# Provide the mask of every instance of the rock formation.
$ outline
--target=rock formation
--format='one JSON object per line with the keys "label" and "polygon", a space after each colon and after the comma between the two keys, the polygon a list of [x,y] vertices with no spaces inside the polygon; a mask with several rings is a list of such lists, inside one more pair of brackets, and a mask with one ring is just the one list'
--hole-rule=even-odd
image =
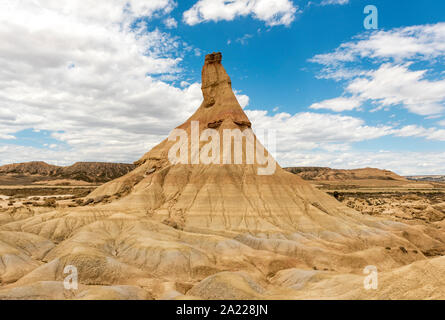
{"label": "rock formation", "polygon": [[[444,250],[445,237],[441,228],[429,229],[361,215],[298,177],[277,166],[272,174],[262,175],[257,171],[265,165],[247,162],[247,144],[242,150],[244,163],[224,164],[223,156],[219,155],[220,164],[193,164],[197,153],[207,152],[207,141],[198,141],[198,148],[193,151],[192,138],[186,143],[188,164],[169,162],[169,150],[178,142],[167,138],[137,161],[138,167],[129,173],[98,188],[88,197],[95,199],[106,196],[110,203],[36,213],[32,216],[6,216],[0,218],[0,275],[3,285],[0,289],[0,298],[115,298],[170,299],[183,297],[242,299],[248,298],[269,299],[318,298],[365,298],[445,297],[441,284],[431,279],[443,276],[445,261],[442,257],[430,262],[421,252],[428,249]],[[203,134],[209,127],[223,136],[225,129],[251,130],[251,124],[236,99],[231,87],[231,80],[222,66],[220,52],[206,56],[202,74],[203,103],[187,121],[178,127],[191,136],[194,129]],[[363,268],[368,265],[375,265],[385,280],[386,289],[368,294],[363,287]],[[79,273],[79,290],[66,291],[61,283],[66,275],[62,272],[66,266],[75,266]],[[410,279],[422,276],[418,268],[429,268],[433,275],[421,278],[428,283],[420,287],[416,281],[403,282],[397,275],[403,272],[413,272]]]}
{"label": "rock formation", "polygon": [[21,163],[17,163],[0,166],[0,174],[23,174],[34,175],[49,176],[57,173],[57,171],[62,167],[48,164],[42,161],[30,161],[32,162]]}

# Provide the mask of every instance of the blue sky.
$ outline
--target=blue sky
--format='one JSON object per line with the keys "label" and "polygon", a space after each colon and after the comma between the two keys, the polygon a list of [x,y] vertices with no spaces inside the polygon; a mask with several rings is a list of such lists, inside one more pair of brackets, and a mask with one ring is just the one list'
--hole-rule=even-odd
{"label": "blue sky", "polygon": [[[43,0],[38,3],[9,1],[0,15],[0,42],[0,77],[0,164],[36,160],[59,164],[68,164],[78,161],[114,161],[131,162],[165,138],[170,130],[185,120],[201,104],[200,75],[204,54],[214,51],[223,52],[223,63],[232,79],[233,87],[255,128],[274,129],[278,131],[277,159],[282,166],[329,166],[339,168],[376,167],[393,170],[401,174],[444,174],[445,144],[445,1],[424,1],[298,0],[235,0],[228,2],[213,0],[176,1],[168,0],[97,1],[87,8],[68,0],[57,2]],[[366,30],[363,25],[365,5],[374,4],[378,10],[378,30]]]}

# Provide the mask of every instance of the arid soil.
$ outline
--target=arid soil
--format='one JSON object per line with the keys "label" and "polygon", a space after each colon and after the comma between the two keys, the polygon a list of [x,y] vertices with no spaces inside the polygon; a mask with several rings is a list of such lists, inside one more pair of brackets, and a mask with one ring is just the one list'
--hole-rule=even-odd
{"label": "arid soil", "polygon": [[[443,288],[443,250],[427,249],[419,253],[414,249],[388,244],[384,250],[395,252],[400,255],[423,255],[426,259],[394,271],[383,272],[379,283],[384,292],[366,291],[361,290],[364,275],[354,272],[347,274],[339,273],[329,265],[306,267],[299,267],[298,261],[290,259],[282,259],[270,264],[268,273],[265,278],[252,278],[251,273],[243,271],[242,263],[233,272],[205,267],[195,268],[193,272],[201,275],[197,279],[204,277],[202,283],[198,281],[172,281],[167,278],[149,278],[136,283],[123,281],[118,285],[106,285],[103,279],[82,280],[78,291],[65,290],[60,277],[58,281],[45,281],[23,286],[12,291],[7,288],[13,284],[14,280],[26,271],[21,271],[9,281],[3,272],[2,282],[6,289],[0,289],[0,298],[5,299],[134,299],[163,299],[187,297],[240,299],[245,298],[267,299],[274,298],[288,299],[359,298],[368,299],[393,297],[392,293],[386,297],[389,288],[395,284],[417,286],[415,276],[420,277],[427,287],[428,281],[436,281]],[[355,190],[342,191],[328,190],[328,194],[365,215],[369,215],[421,226],[427,225],[441,231],[445,227],[442,222],[445,216],[445,193],[438,191],[426,192],[421,184],[418,192],[413,190],[406,192],[384,190],[385,186],[361,192],[359,187]],[[92,190],[87,188],[48,187],[44,188],[13,188],[2,187],[0,191],[0,227],[6,224],[28,220],[33,217],[45,216],[56,208],[62,210],[83,205],[87,200],[84,196]],[[443,291],[438,290],[434,293],[421,287],[412,292],[399,293],[398,298],[443,298]],[[27,239],[31,234],[21,232],[17,235],[28,235],[20,241],[48,241],[43,238]],[[59,242],[53,240],[46,243],[46,250],[50,250]],[[45,262],[36,258],[34,266],[29,266],[30,270]],[[3,242],[7,234],[10,241],[15,238],[9,238],[11,234],[0,231]],[[337,185],[336,189],[343,190],[345,186]],[[7,259],[8,255],[3,254],[1,259]],[[87,261],[93,265],[95,261]],[[277,295],[270,296],[274,291]]]}
{"label": "arid soil", "polygon": [[364,214],[372,215],[387,216],[401,220],[420,220],[428,223],[442,221],[445,217],[445,193],[441,192],[412,192],[408,193],[392,192],[371,193],[353,192],[346,192],[342,193],[332,193],[332,195],[337,197],[340,201],[344,203],[348,206]]}
{"label": "arid soil", "polygon": [[17,186],[13,187],[9,186],[0,186],[0,212],[4,212],[8,209],[26,208],[32,210],[33,207],[46,207],[67,206],[71,207],[79,205],[84,202],[83,198],[96,188],[94,187],[76,187],[54,186],[41,186],[37,187],[21,186]]}
{"label": "arid soil", "polygon": [[406,223],[423,224],[431,225],[445,220],[445,183],[435,181],[406,179],[390,171],[371,168],[347,170],[315,167],[292,167],[287,170],[309,181],[319,189],[324,191],[349,207],[365,215],[387,218]]}

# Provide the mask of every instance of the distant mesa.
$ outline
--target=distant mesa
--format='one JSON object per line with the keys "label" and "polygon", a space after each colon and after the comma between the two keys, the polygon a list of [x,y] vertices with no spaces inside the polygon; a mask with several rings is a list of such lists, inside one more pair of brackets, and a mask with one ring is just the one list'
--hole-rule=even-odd
{"label": "distant mesa", "polygon": [[314,181],[335,181],[358,180],[387,180],[408,181],[405,177],[400,176],[391,171],[373,168],[347,169],[334,169],[327,167],[288,167],[284,169],[299,176],[305,180]]}
{"label": "distant mesa", "polygon": [[22,174],[37,175],[48,176],[56,174],[62,167],[54,165],[47,164],[46,162],[40,161],[30,161],[32,162],[16,163],[0,166],[0,174]]}
{"label": "distant mesa", "polygon": [[0,166],[0,184],[22,184],[37,183],[41,181],[60,179],[64,179],[82,181],[90,183],[103,183],[117,178],[133,170],[136,166],[133,164],[100,162],[77,162],[70,166],[60,166],[52,165],[42,161],[33,161],[31,162],[17,163]]}
{"label": "distant mesa", "polygon": [[409,180],[417,181],[434,182],[445,182],[445,175],[418,175],[414,176],[407,176],[406,178]]}

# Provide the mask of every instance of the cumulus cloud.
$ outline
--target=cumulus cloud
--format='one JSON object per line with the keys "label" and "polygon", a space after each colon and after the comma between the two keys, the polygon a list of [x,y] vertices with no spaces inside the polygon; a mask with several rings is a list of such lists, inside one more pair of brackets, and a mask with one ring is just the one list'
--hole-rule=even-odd
{"label": "cumulus cloud", "polygon": [[[177,88],[158,79],[179,77],[182,52],[193,49],[183,47],[182,41],[157,29],[148,30],[146,23],[133,24],[136,18],[151,15],[165,15],[174,7],[174,2],[169,0],[145,1],[96,1],[87,7],[79,1],[35,1],[12,2],[6,9],[0,11],[0,88],[0,139],[13,139],[16,132],[29,128],[52,131],[52,137],[68,145],[67,150],[52,151],[44,156],[48,149],[42,148],[42,152],[30,152],[33,156],[27,157],[29,149],[8,145],[8,150],[16,150],[22,161],[40,156],[58,161],[68,158],[73,161],[108,157],[107,161],[132,161],[162,139],[168,132],[191,114],[202,99],[200,85],[196,83]],[[3,152],[1,161],[5,163],[8,159]]]}
{"label": "cumulus cloud", "polygon": [[[171,129],[180,124],[192,114],[202,101],[201,84],[180,80],[183,73],[180,65],[183,52],[188,50],[193,55],[201,52],[197,48],[185,47],[180,39],[155,29],[149,30],[145,23],[134,24],[135,18],[147,15],[167,15],[173,7],[173,1],[130,1],[126,4],[118,1],[95,1],[86,11],[78,2],[66,1],[16,2],[5,10],[0,10],[0,88],[0,135],[2,150],[1,163],[43,160],[53,163],[66,164],[83,160],[132,162],[167,136]],[[52,142],[32,147],[9,144],[13,141],[20,144],[15,135],[25,129],[44,130],[49,132]],[[243,108],[249,103],[249,97],[241,92],[235,92]],[[180,83],[177,87],[166,82],[175,80]]]}
{"label": "cumulus cloud", "polygon": [[297,150],[281,155],[280,166],[321,166],[337,168],[349,169],[369,167],[391,170],[401,175],[426,175],[443,174],[443,164],[445,160],[445,153],[440,151],[434,152],[424,152],[402,151],[398,152],[382,150],[378,152],[371,152],[350,150],[334,151],[306,151]]}
{"label": "cumulus cloud", "polygon": [[336,112],[349,111],[359,108],[361,104],[361,99],[360,99],[356,97],[339,97],[337,98],[325,100],[317,103],[312,104],[309,108],[314,109],[328,109]]}
{"label": "cumulus cloud", "polygon": [[392,134],[392,128],[388,126],[369,126],[361,119],[355,117],[307,112],[297,113],[293,115],[286,113],[277,113],[273,115],[269,115],[267,111],[261,110],[245,110],[248,116],[252,122],[254,130],[267,130],[272,129],[276,130],[277,143],[277,152],[288,152],[300,149],[307,150],[317,149],[334,150],[344,150],[351,143],[375,139]]}
{"label": "cumulus cloud", "polygon": [[422,25],[399,28],[387,31],[378,31],[371,33],[366,33],[357,37],[358,40],[344,43],[342,44],[333,52],[314,56],[311,61],[319,63],[327,66],[338,65],[342,63],[356,61],[367,58],[374,59],[380,59],[400,63],[404,61],[410,61],[414,59],[427,61],[438,58],[443,59],[445,56],[445,23],[438,23],[431,25]]}
{"label": "cumulus cloud", "polygon": [[[272,129],[276,130],[276,158],[281,166],[323,166],[348,169],[368,167],[372,167],[391,170],[403,175],[428,174],[443,174],[443,164],[445,160],[445,152],[432,152],[396,151],[381,150],[376,152],[355,150],[353,143],[367,141],[391,135],[410,137],[415,136],[444,141],[445,135],[445,130],[436,130],[427,129],[413,125],[400,128],[395,128],[388,126],[368,126],[362,119],[348,116],[304,112],[295,114],[281,113],[270,115],[266,111],[258,110],[245,110],[252,122],[254,131],[259,129],[266,131]],[[264,139],[265,144],[267,148],[267,139]],[[399,159],[404,159],[403,163]]]}
{"label": "cumulus cloud", "polygon": [[170,29],[178,27],[177,26],[177,22],[174,18],[170,17],[165,19],[163,20],[165,21],[163,21],[166,27]]}
{"label": "cumulus cloud", "polygon": [[396,130],[394,130],[394,134],[401,137],[421,137],[430,140],[445,141],[445,129],[429,128],[425,128],[421,126],[415,125],[408,125]]}
{"label": "cumulus cloud", "polygon": [[[309,61],[323,65],[319,78],[332,79],[346,82],[344,92],[354,97],[352,101],[360,100],[364,102],[368,100],[377,105],[377,109],[400,105],[412,113],[424,116],[437,115],[442,113],[445,109],[445,79],[438,77],[431,79],[430,74],[434,69],[435,64],[441,65],[445,57],[445,23],[439,23],[432,25],[413,26],[384,31],[376,31],[358,36],[356,40],[342,44],[332,52],[315,56]],[[413,70],[414,63],[427,61],[432,69]],[[331,103],[344,98],[340,97],[316,104],[320,108],[327,104],[328,110]]]}
{"label": "cumulus cloud", "polygon": [[[44,0],[37,2],[13,1],[0,11],[0,88],[0,140],[1,163],[41,160],[62,165],[70,164],[76,161],[105,161],[132,162],[167,136],[170,130],[187,119],[202,101],[200,85],[182,77],[181,61],[185,52],[200,55],[201,51],[185,44],[178,38],[157,29],[150,29],[140,17],[157,17],[166,24],[174,25],[168,16],[176,4],[170,0],[136,1],[98,0],[88,5],[87,11],[80,1],[58,0]],[[305,112],[295,114],[277,113],[270,115],[265,110],[246,110],[255,130],[275,128],[277,132],[277,158],[282,165],[326,165],[336,167],[374,166],[396,170],[394,159],[412,157],[402,163],[402,170],[408,174],[419,172],[416,168],[424,168],[423,173],[430,173],[442,166],[445,155],[436,153],[432,159],[425,162],[423,153],[362,153],[353,151],[353,144],[391,135],[432,139],[444,141],[444,130],[417,126],[397,128],[386,126],[369,126],[361,118]],[[311,105],[312,110],[327,109],[340,112],[359,108],[361,100],[368,99],[384,104],[402,103],[418,112],[426,111],[417,103],[421,97],[429,109],[439,108],[443,82],[427,80],[424,71],[411,71],[408,64],[392,62],[374,70],[362,70],[350,72],[346,95]],[[213,20],[230,20],[240,16],[250,15],[271,25],[290,24],[297,10],[291,1],[278,1],[270,8],[271,1],[232,1],[233,7],[223,8],[219,16],[195,6],[209,2],[201,0],[194,5],[199,22]],[[49,132],[52,138],[40,147],[22,146],[15,135],[25,129]],[[415,87],[412,92],[399,91],[395,83],[392,87],[381,85],[385,78],[398,76],[404,85]],[[249,97],[239,91],[234,91],[243,109],[249,104]],[[355,53],[350,55],[351,62],[356,59]],[[366,92],[360,89],[362,85],[368,86]],[[176,80],[180,85],[168,84]],[[441,57],[430,52],[428,56]],[[334,63],[325,66],[336,68]],[[427,100],[433,93],[436,98]]]}
{"label": "cumulus cloud", "polygon": [[11,140],[16,139],[15,136],[10,135],[6,134],[4,134],[0,133],[0,139],[7,140]]}
{"label": "cumulus cloud", "polygon": [[240,91],[235,90],[234,92],[237,99],[241,107],[244,108],[249,104],[249,96],[246,95],[241,93]]}
{"label": "cumulus cloud", "polygon": [[183,16],[184,22],[190,25],[195,25],[203,22],[224,20],[231,21],[238,17],[251,16],[256,19],[263,21],[269,26],[283,25],[287,26],[291,24],[295,18],[298,8],[292,1],[288,0],[233,0],[229,1],[221,0],[199,0],[188,10],[184,12]]}
{"label": "cumulus cloud", "polygon": [[444,111],[445,95],[445,80],[431,81],[424,79],[427,70],[415,71],[410,71],[407,65],[400,65],[382,64],[378,70],[368,72],[366,77],[357,77],[347,86],[346,90],[364,100],[371,100],[377,103],[382,107],[398,105],[400,104],[413,113],[421,115],[431,115],[438,114]]}

